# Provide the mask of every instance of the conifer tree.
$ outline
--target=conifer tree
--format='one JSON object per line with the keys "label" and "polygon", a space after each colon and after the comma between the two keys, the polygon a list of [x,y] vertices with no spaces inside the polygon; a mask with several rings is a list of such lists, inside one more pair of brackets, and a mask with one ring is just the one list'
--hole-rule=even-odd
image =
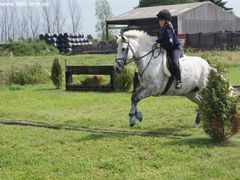
{"label": "conifer tree", "polygon": [[209,80],[207,86],[202,93],[202,100],[199,109],[201,115],[203,120],[203,125],[204,131],[216,141],[219,142],[225,142],[232,136],[238,132],[240,127],[240,116],[237,107],[239,98],[235,96],[232,96],[229,83],[222,77],[222,73],[219,68],[219,72],[211,71],[209,75]]}
{"label": "conifer tree", "polygon": [[62,68],[59,62],[59,59],[57,58],[55,58],[52,66],[51,75],[51,79],[56,88],[59,89],[62,87],[62,76],[63,78],[62,72]]}

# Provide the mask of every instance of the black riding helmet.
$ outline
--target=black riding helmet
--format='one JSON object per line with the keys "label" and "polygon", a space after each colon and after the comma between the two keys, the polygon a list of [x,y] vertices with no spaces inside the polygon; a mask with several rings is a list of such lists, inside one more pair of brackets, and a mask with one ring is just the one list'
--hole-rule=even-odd
{"label": "black riding helmet", "polygon": [[157,15],[158,20],[167,20],[171,21],[172,18],[171,15],[170,11],[166,9],[164,9],[160,11]]}

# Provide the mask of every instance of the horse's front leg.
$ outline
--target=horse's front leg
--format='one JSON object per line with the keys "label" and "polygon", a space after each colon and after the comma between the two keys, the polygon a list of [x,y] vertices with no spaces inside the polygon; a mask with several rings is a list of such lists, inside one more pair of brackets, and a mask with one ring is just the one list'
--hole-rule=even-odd
{"label": "horse's front leg", "polygon": [[132,95],[131,102],[131,108],[129,114],[130,119],[129,120],[130,126],[132,127],[136,124],[137,120],[140,121],[142,121],[143,115],[142,117],[142,113],[137,111],[137,105],[139,101],[151,95],[151,93],[150,89],[139,86],[136,90]]}

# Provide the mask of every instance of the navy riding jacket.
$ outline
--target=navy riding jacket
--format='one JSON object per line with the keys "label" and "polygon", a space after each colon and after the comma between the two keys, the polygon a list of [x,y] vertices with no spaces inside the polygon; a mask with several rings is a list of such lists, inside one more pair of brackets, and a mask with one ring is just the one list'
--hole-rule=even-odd
{"label": "navy riding jacket", "polygon": [[176,33],[175,33],[173,28],[172,25],[168,24],[166,25],[162,28],[159,36],[157,41],[155,42],[160,43],[161,47],[162,47],[168,51],[168,52],[172,52],[175,49],[179,49],[180,43],[177,37]]}

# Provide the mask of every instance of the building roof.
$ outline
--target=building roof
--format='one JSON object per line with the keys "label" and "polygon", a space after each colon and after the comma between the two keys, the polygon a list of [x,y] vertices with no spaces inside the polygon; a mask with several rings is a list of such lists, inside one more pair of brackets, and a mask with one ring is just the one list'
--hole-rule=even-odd
{"label": "building roof", "polygon": [[161,10],[166,9],[170,11],[173,17],[174,16],[178,16],[184,13],[193,9],[201,6],[207,4],[213,4],[209,1],[204,1],[206,2],[200,2],[183,4],[167,5],[158,6],[144,7],[140,8],[136,8],[132,10],[115,17],[111,19],[107,20],[107,22],[118,21],[123,21],[139,19],[143,19],[156,18],[156,14]]}

